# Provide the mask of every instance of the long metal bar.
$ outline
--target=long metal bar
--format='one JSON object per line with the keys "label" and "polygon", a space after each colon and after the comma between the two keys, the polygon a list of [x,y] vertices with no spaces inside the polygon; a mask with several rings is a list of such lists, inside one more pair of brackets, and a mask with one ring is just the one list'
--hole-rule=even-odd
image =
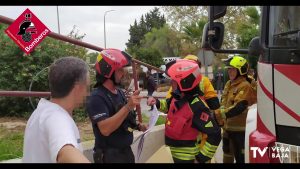
{"label": "long metal bar", "polygon": [[[1,96],[6,97],[50,97],[51,93],[49,92],[30,91],[0,91],[0,98]],[[166,97],[160,96],[154,96],[152,97],[159,98],[164,98]],[[142,96],[143,99],[147,99],[149,97],[147,96]]]}
{"label": "long metal bar", "polygon": [[137,63],[138,64],[143,65],[147,67],[157,71],[158,72],[164,73],[164,71],[156,67],[149,64],[143,62],[135,59],[133,58],[132,57],[132,61]]}
{"label": "long metal bar", "polygon": [[[99,52],[103,50],[103,48],[87,43],[81,41],[62,35],[52,32],[48,34],[48,36],[55,39],[67,42],[80,46],[98,51],[100,51]],[[0,96],[5,96],[24,97],[46,97],[51,95],[51,93],[49,92],[37,92],[17,91],[0,91]],[[165,72],[160,69],[151,65],[135,59],[133,58],[132,57],[133,64],[134,69],[136,69],[134,63],[140,64],[155,70],[159,72]],[[0,22],[7,24],[11,24],[15,21],[13,19],[0,15]],[[142,122],[141,109],[139,104],[136,108],[137,108],[139,121]],[[133,74],[134,74],[134,77],[136,77],[134,81],[135,85],[135,89],[137,89],[137,83],[136,70],[135,70]]]}
{"label": "long metal bar", "polygon": [[[60,40],[74,44],[80,46],[95,50],[100,52],[101,50],[102,52],[103,48],[80,41],[69,37],[52,32],[48,35],[48,36],[52,38]],[[132,58],[132,61],[150,68],[163,73],[164,71],[160,69],[149,64],[143,62],[136,59]],[[15,21],[14,20],[4,16],[0,15],[0,22],[7,24],[11,24]]]}
{"label": "long metal bar", "polygon": [[[88,43],[77,40],[63,35],[57,34],[59,33],[50,32],[48,36],[52,38],[67,42],[77,45],[87,48],[92,49],[98,51],[102,51],[103,49],[103,48],[93,45],[92,45]],[[11,24],[15,21],[14,20],[4,16],[0,15],[0,22],[7,24]]]}
{"label": "long metal bar", "polygon": [[32,92],[26,91],[0,91],[0,96],[4,96],[17,97],[48,97],[52,94],[50,92],[46,92],[30,91]]}

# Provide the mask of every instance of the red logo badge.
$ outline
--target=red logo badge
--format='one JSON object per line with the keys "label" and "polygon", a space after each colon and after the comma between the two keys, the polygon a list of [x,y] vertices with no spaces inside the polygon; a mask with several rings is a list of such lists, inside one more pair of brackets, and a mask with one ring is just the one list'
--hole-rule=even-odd
{"label": "red logo badge", "polygon": [[208,120],[209,116],[207,113],[203,112],[202,111],[200,118],[202,120],[206,122]]}
{"label": "red logo badge", "polygon": [[41,43],[44,38],[51,32],[29,9],[26,9],[9,27],[5,30],[6,34],[27,54],[34,50],[35,47],[40,43]]}

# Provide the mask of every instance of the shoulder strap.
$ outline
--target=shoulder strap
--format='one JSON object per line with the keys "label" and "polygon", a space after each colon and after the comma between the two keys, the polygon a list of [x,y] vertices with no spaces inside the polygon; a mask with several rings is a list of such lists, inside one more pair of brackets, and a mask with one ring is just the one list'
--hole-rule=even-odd
{"label": "shoulder strap", "polygon": [[113,109],[113,111],[116,111],[113,113],[117,113],[116,112],[117,111],[115,106],[114,105],[112,97],[110,93],[105,89],[104,88],[103,86],[98,87],[103,89],[100,89],[99,91],[99,95],[105,100],[106,104],[112,107]]}
{"label": "shoulder strap", "polygon": [[117,91],[120,95],[121,93],[122,99],[126,105],[127,102],[127,99],[123,91],[119,88],[117,88]]}

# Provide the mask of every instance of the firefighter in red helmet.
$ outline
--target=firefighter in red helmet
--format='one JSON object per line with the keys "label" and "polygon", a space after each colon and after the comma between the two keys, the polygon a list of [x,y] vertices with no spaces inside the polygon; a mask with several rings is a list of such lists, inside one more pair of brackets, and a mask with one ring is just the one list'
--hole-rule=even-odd
{"label": "firefighter in red helmet", "polygon": [[122,81],[126,72],[126,66],[130,66],[131,58],[126,52],[115,49],[106,49],[101,51],[98,57],[95,65],[97,82],[95,86],[95,89],[91,94],[87,101],[87,111],[91,120],[94,134],[95,135],[94,160],[97,163],[134,163],[135,161],[134,155],[130,146],[133,140],[133,130],[136,129],[144,131],[147,128],[141,124],[137,124],[136,119],[136,115],[134,109],[136,105],[140,104],[141,98],[139,95],[139,91],[135,91],[131,97],[127,100],[123,91],[117,87]]}
{"label": "firefighter in red helmet", "polygon": [[[159,110],[168,113],[165,127],[165,142],[170,148],[173,159],[175,163],[189,163],[198,162],[203,163],[209,161],[214,155],[221,140],[221,131],[219,126],[213,117],[206,103],[200,94],[199,83],[202,77],[198,64],[193,61],[182,59],[170,62],[166,66],[166,73],[172,80],[172,87],[178,92],[172,92],[171,98],[159,100],[152,97],[148,97],[147,104],[150,105],[156,105]],[[200,132],[207,134],[206,142],[200,148],[197,144],[197,138]]]}

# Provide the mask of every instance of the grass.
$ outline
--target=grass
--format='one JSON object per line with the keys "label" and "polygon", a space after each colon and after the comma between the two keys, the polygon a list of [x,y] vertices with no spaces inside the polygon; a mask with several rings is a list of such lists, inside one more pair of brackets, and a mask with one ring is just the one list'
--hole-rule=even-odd
{"label": "grass", "polygon": [[[159,117],[155,125],[157,126],[158,125],[165,124],[165,117],[159,116]],[[142,114],[143,123],[146,123],[146,125],[149,121],[149,117],[147,116],[143,113]]]}
{"label": "grass", "polygon": [[[0,125],[0,161],[18,158],[21,158],[23,154],[23,146],[24,134],[24,130],[9,130],[6,128]],[[93,130],[89,131],[89,129],[82,129],[80,133],[82,140],[85,141],[94,140]],[[160,125],[165,123],[165,117],[159,116],[158,121],[157,119],[156,125]],[[143,113],[142,112],[143,123],[148,123],[149,121],[149,117],[148,117]],[[87,119],[86,118],[84,122],[80,119],[81,123],[84,123],[85,123]],[[89,125],[91,124],[87,124],[85,125]],[[84,126],[83,124],[81,125]]]}
{"label": "grass", "polygon": [[8,131],[7,129],[0,126],[0,134],[1,132],[0,139],[0,161],[12,159],[17,158],[21,158],[23,154],[23,142],[24,136],[23,132],[17,131]]}

